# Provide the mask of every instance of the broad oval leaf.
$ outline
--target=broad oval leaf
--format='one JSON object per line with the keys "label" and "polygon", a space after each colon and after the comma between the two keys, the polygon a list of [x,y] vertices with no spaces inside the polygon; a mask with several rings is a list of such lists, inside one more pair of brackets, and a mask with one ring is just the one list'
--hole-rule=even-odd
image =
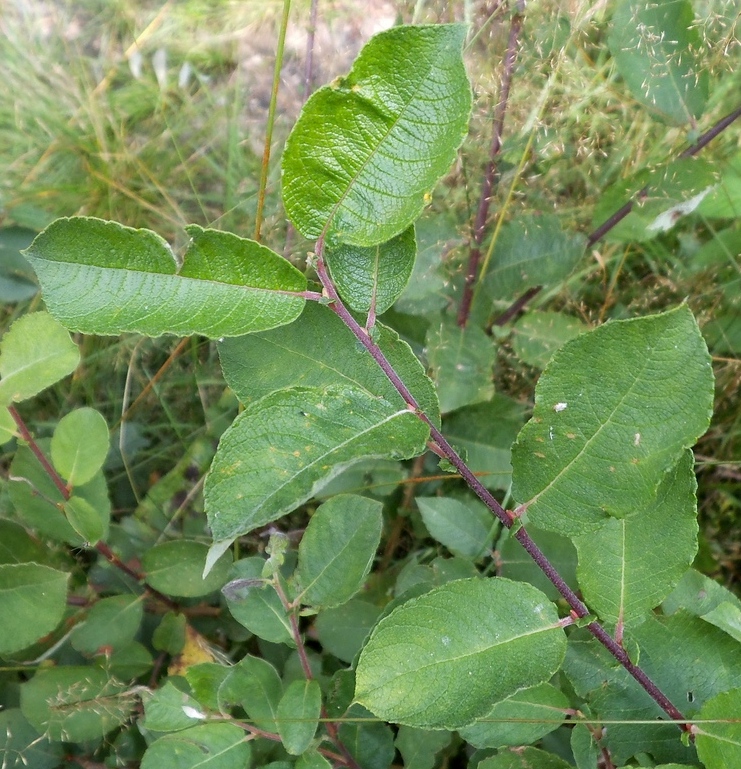
{"label": "broad oval leaf", "polygon": [[618,5],[613,16],[608,43],[618,69],[634,97],[670,124],[680,125],[690,122],[702,114],[708,94],[709,77],[702,54],[703,43],[695,21],[694,11],[689,0],[673,0],[669,2],[647,3],[643,0],[623,0]]}
{"label": "broad oval leaf", "polygon": [[293,755],[300,755],[308,748],[315,734],[321,712],[321,690],[317,680],[297,680],[288,685],[277,707],[277,725],[281,740],[287,752]]}
{"label": "broad oval leaf", "polygon": [[279,703],[283,695],[283,685],[276,669],[264,659],[248,655],[231,668],[218,691],[220,710],[235,704],[241,705],[257,727],[274,733],[278,731],[276,719]]}
{"label": "broad oval leaf", "polygon": [[345,603],[361,588],[371,568],[380,540],[383,521],[381,503],[366,498],[353,495],[338,495],[321,505],[310,520],[300,544],[297,573],[301,603],[315,607],[327,608]]}
{"label": "broad oval leaf", "polygon": [[143,603],[141,598],[133,595],[117,595],[101,599],[94,604],[84,621],[76,626],[71,637],[71,644],[74,649],[84,654],[95,655],[103,646],[113,650],[121,649],[132,641],[139,630],[143,615]]}
{"label": "broad oval leaf", "polygon": [[658,492],[656,501],[630,518],[608,520],[599,530],[574,538],[579,560],[577,575],[586,603],[604,621],[613,624],[619,621],[627,626],[636,625],[669,594],[690,566],[697,551],[696,486],[692,452],[686,451],[675,468],[667,474]]}
{"label": "broad oval leaf", "polygon": [[429,428],[410,411],[354,388],[297,388],[276,392],[248,406],[223,435],[205,485],[205,505],[213,536],[218,545],[278,518],[312,497],[319,488],[353,462],[368,457],[411,458],[424,450]]}
{"label": "broad oval leaf", "polygon": [[18,708],[4,708],[0,713],[0,753],[4,758],[6,769],[55,769],[64,763],[65,747],[58,743],[52,743],[35,729],[31,725]]}
{"label": "broad oval leaf", "polygon": [[503,225],[495,245],[492,262],[483,279],[483,284],[489,296],[494,299],[511,299],[531,287],[554,285],[564,280],[572,271],[584,253],[584,235],[563,232],[558,217],[547,214],[539,217],[527,216],[519,217]]}
{"label": "broad oval leaf", "polygon": [[533,416],[521,432],[512,450],[514,498],[527,506],[528,518],[534,525],[571,536],[596,530],[610,517],[623,518],[637,514],[653,502],[664,475],[707,428],[712,412],[714,388],[712,370],[707,348],[690,310],[684,305],[667,313],[630,320],[608,323],[569,342],[553,358],[537,383]]}
{"label": "broad oval leaf", "polygon": [[578,319],[559,312],[532,311],[525,314],[514,324],[512,342],[513,349],[521,360],[529,365],[540,368],[544,368],[556,350],[588,328],[583,322]]}
{"label": "broad oval leaf", "polygon": [[300,315],[306,300],[297,294],[306,290],[306,278],[285,259],[258,243],[226,233],[191,225],[185,229],[192,238],[181,267],[167,242],[150,230],[138,230],[91,217],[58,219],[42,232],[25,254],[37,273],[48,309],[67,329],[110,336],[132,331],[151,336],[201,334],[212,338],[240,335],[289,323]]}
{"label": "broad oval leaf", "polygon": [[207,544],[188,540],[175,540],[156,545],[150,549],[146,550],[142,558],[142,566],[145,572],[145,581],[153,588],[168,595],[182,597],[199,597],[219,589],[226,583],[231,564],[231,555],[223,555],[214,565],[207,577],[202,577],[208,550]]}
{"label": "broad oval leaf", "polygon": [[242,729],[231,723],[215,723],[195,726],[173,734],[168,734],[153,742],[147,749],[141,761],[142,769],[216,769],[242,769],[250,765],[251,747]]}
{"label": "broad oval leaf", "polygon": [[13,323],[0,342],[0,403],[7,404],[30,398],[74,371],[79,363],[79,350],[66,329],[45,311],[23,316]]}
{"label": "broad oval leaf", "polygon": [[465,503],[453,498],[445,497],[417,497],[416,502],[425,525],[431,536],[446,547],[455,555],[476,560],[482,556],[491,543],[491,539],[498,526],[495,518],[478,500]]}
{"label": "broad oval leaf", "polygon": [[0,565],[0,614],[3,626],[0,636],[0,655],[4,655],[24,649],[53,630],[61,622],[66,608],[67,584],[70,575],[47,566],[31,563]]}
{"label": "broad oval leaf", "polygon": [[85,407],[77,409],[64,416],[58,423],[51,441],[51,456],[55,468],[71,487],[89,482],[103,466],[109,449],[109,433],[107,424],[102,414],[94,409]]}
{"label": "broad oval leaf", "polygon": [[496,355],[496,344],[482,329],[472,324],[461,329],[453,318],[445,317],[431,325],[427,333],[425,347],[432,378],[435,383],[442,413],[447,413],[468,405],[490,400],[494,394],[493,371]]}
{"label": "broad oval leaf", "polygon": [[709,723],[700,723],[694,727],[698,755],[706,769],[723,769],[741,765],[741,724],[738,719],[738,715],[741,711],[741,689],[737,688],[717,695],[706,702],[698,714],[699,719],[706,719]]}
{"label": "broad oval leaf", "polygon": [[45,734],[51,741],[82,742],[98,739],[127,721],[137,702],[125,685],[109,677],[108,673],[100,668],[80,666],[64,666],[56,668],[41,670],[29,681],[21,685],[21,709],[25,717],[41,734]]}
{"label": "broad oval leaf", "polygon": [[363,48],[348,76],[318,90],[307,102],[286,143],[282,164],[283,198],[287,214],[300,233],[311,240],[325,232],[327,240],[367,247],[390,240],[408,227],[419,216],[435,183],[447,172],[466,133],[473,98],[460,53],[467,27],[460,25],[399,26],[378,34]]}
{"label": "broad oval leaf", "polygon": [[[360,388],[373,397],[381,396],[391,403],[404,407],[404,401],[376,363],[330,308],[310,301],[297,322],[269,331],[225,340],[218,345],[220,359],[226,381],[243,403],[247,404],[277,390],[296,386],[319,387],[334,385]],[[439,408],[433,384],[407,343],[401,340],[398,333],[377,322],[375,329],[377,344],[432,421],[439,425]]]}
{"label": "broad oval leaf", "polygon": [[362,651],[357,666],[355,699],[382,719],[423,728],[458,729],[485,715],[494,703],[509,696],[519,689],[542,683],[550,678],[560,666],[566,651],[566,640],[555,609],[542,592],[529,585],[500,578],[460,580],[448,583],[400,606],[379,622]]}
{"label": "broad oval leaf", "polygon": [[380,315],[391,307],[405,289],[413,270],[416,254],[415,227],[411,226],[389,241],[368,247],[340,244],[325,251],[325,258],[333,280],[342,298],[355,312],[367,312],[372,309],[376,315]]}

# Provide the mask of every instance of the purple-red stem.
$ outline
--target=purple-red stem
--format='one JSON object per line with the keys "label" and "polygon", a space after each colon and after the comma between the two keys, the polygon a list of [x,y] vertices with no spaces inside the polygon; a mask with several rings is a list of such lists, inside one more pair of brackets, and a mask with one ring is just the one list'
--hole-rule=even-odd
{"label": "purple-red stem", "polygon": [[[71,492],[61,477],[44,454],[31,434],[22,418],[14,406],[8,406],[9,411],[17,426],[21,437],[42,466],[47,475],[57,488],[65,501],[71,499]],[[99,541],[94,546],[97,552],[103,556],[107,561],[138,583],[142,583],[144,579],[143,575],[123,562],[110,548],[106,543]],[[145,586],[146,592],[173,609],[177,609],[177,604],[165,595],[150,586]]]}
{"label": "purple-red stem", "polygon": [[469,257],[463,292],[457,320],[458,325],[462,328],[466,326],[470,312],[481,258],[481,247],[486,229],[494,184],[497,173],[497,159],[500,152],[508,101],[523,19],[524,2],[518,4],[518,8],[511,20],[507,50],[505,54],[499,101],[494,110],[492,129],[492,139],[488,162],[485,170],[479,204],[473,230],[473,241]]}
{"label": "purple-red stem", "polygon": [[[644,187],[636,193],[634,200],[629,201],[625,204],[588,235],[586,245],[588,249],[600,240],[626,217],[632,210],[636,200],[640,202],[648,193],[648,187]],[[679,154],[679,158],[686,158],[694,156],[699,152],[712,140],[741,116],[741,105],[720,120],[700,137],[695,143],[686,148]],[[491,324],[499,326],[503,325],[520,312],[530,299],[539,293],[542,287],[538,286],[530,289],[513,303],[510,307]]]}
{"label": "purple-red stem", "polygon": [[[407,405],[430,429],[430,435],[440,452],[448,459],[472,490],[497,517],[507,529],[511,529],[516,519],[508,513],[472,472],[424,411],[388,361],[381,350],[345,307],[330,277],[323,260],[323,242],[321,238],[316,242],[316,272],[330,301],[329,306],[345,324],[357,339],[367,350],[395,387]],[[642,669],[632,663],[624,649],[596,621],[588,624],[587,629],[618,661],[631,674],[650,696],[673,720],[684,722],[685,718]],[[521,525],[515,532],[514,536],[568,603],[575,617],[582,618],[590,614],[587,607],[567,584]],[[682,722],[680,729],[689,732],[689,725]]]}

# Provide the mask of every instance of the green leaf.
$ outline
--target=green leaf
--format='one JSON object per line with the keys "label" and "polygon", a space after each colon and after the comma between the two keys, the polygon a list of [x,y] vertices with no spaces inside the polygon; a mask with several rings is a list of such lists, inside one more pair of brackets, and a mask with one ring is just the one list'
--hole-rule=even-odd
{"label": "green leaf", "polygon": [[185,615],[177,613],[173,611],[169,611],[163,617],[153,634],[152,643],[154,649],[165,652],[173,656],[180,654],[185,646],[187,621]]}
{"label": "green leaf", "polygon": [[694,569],[689,569],[685,573],[673,591],[663,602],[662,609],[665,614],[672,614],[682,609],[697,616],[703,616],[723,603],[728,602],[741,609],[741,601],[737,596],[714,580],[700,573]]}
{"label": "green leaf", "polygon": [[556,216],[547,214],[538,217],[524,216],[507,223],[501,229],[494,249],[492,262],[484,278],[484,286],[491,299],[511,299],[531,287],[556,285],[565,279],[573,270],[583,254],[585,241],[583,235],[563,232]]}
{"label": "green leaf", "polygon": [[404,290],[411,276],[416,254],[415,226],[411,226],[390,241],[367,247],[339,244],[326,250],[325,258],[333,280],[341,296],[353,311],[367,313],[372,307],[377,316],[391,307]]}
{"label": "green leaf", "polygon": [[356,700],[384,720],[425,728],[459,728],[486,714],[493,702],[506,698],[521,688],[544,682],[559,668],[566,648],[566,640],[555,609],[541,592],[527,584],[495,578],[462,580],[448,583],[398,607],[378,623],[361,653],[356,670]]}
{"label": "green leaf", "polygon": [[[267,332],[226,340],[219,344],[219,353],[226,381],[245,405],[278,390],[296,386],[323,387],[331,385],[348,386],[364,390],[371,396],[381,396],[391,403],[405,406],[404,401],[368,352],[360,346],[341,320],[328,307],[309,302],[299,320],[293,324]],[[381,350],[433,422],[439,424],[439,409],[434,388],[419,361],[410,348],[394,331],[377,322],[375,329],[376,340]]]}
{"label": "green leaf", "polygon": [[708,426],[713,404],[713,376],[707,349],[690,310],[685,305],[660,315],[606,324],[571,341],[554,356],[536,386],[534,416],[522,430],[513,448],[513,497],[527,505],[528,519],[537,526],[572,536],[596,530],[611,517],[621,519],[636,515],[654,502],[663,474],[676,464],[685,449],[692,445]]}
{"label": "green leaf", "polygon": [[697,28],[691,3],[686,0],[672,0],[665,2],[648,4],[640,0],[624,0],[616,7],[607,41],[618,70],[634,98],[668,123],[678,125],[688,123],[701,116],[707,99],[709,79],[702,52],[703,44]]}
{"label": "green leaf", "polygon": [[478,769],[571,769],[570,765],[561,758],[555,755],[533,747],[524,747],[508,751],[504,751],[493,757],[488,758],[478,764]]}
{"label": "green leaf", "polygon": [[71,487],[89,482],[103,466],[109,449],[109,433],[105,418],[95,409],[85,407],[77,409],[63,417],[58,423],[51,441],[51,457],[55,468]]}
{"label": "green leaf", "polygon": [[99,600],[93,605],[83,623],[76,626],[71,637],[72,647],[81,653],[92,655],[98,653],[102,647],[107,647],[111,650],[119,649],[131,642],[139,630],[143,616],[143,605],[141,597],[130,595],[118,595]]}
{"label": "green leaf", "polygon": [[0,519],[0,564],[17,564],[30,562],[43,563],[50,559],[51,552],[35,539],[18,523],[5,519]]}
{"label": "green leaf", "polygon": [[51,741],[80,742],[98,739],[127,721],[136,704],[136,698],[127,692],[124,685],[108,676],[106,672],[98,668],[81,666],[65,666],[56,668],[40,670],[31,680],[21,685],[21,708],[24,715],[39,733],[45,734]]}
{"label": "green leaf", "polygon": [[577,769],[592,769],[598,765],[600,750],[593,733],[587,725],[582,723],[576,723],[572,730],[570,741],[570,746],[573,754]]}
{"label": "green leaf", "polygon": [[485,716],[459,731],[462,738],[477,748],[510,746],[530,744],[558,728],[565,720],[569,704],[568,699],[560,690],[547,682],[537,686],[518,691],[504,700],[495,704]]}
{"label": "green leaf", "polygon": [[19,436],[18,429],[16,423],[8,409],[4,407],[0,407],[0,445],[4,445],[13,439]]}
{"label": "green leaf", "polygon": [[450,744],[452,736],[449,732],[424,730],[403,725],[399,727],[395,743],[404,761],[404,769],[433,769],[437,761],[437,754]]}
{"label": "green leaf", "polygon": [[196,225],[185,227],[192,240],[181,264],[163,238],[148,230],[135,230],[113,222],[83,217],[57,220],[38,236],[26,254],[38,276],[49,311],[70,330],[111,336],[131,331],[151,336],[200,334],[213,338],[245,334],[292,322],[301,312],[306,301],[295,294],[306,290],[306,278],[286,260],[263,246],[228,233],[202,229]]}
{"label": "green leaf", "polygon": [[50,742],[46,737],[39,734],[30,724],[19,709],[15,708],[0,710],[0,753],[3,757],[3,769],[55,769],[63,763],[64,750],[62,745]]}
{"label": "green leaf", "polygon": [[444,291],[449,282],[444,269],[444,259],[450,256],[451,251],[462,244],[459,222],[451,212],[424,213],[415,225],[417,244],[417,255],[411,277],[404,290],[395,305],[395,309],[402,313],[426,316],[446,308],[450,300]]}
{"label": "green leaf", "polygon": [[476,505],[465,504],[455,499],[442,497],[417,497],[416,502],[425,525],[432,537],[442,544],[455,555],[476,560],[490,547],[496,519],[486,509]]}
{"label": "green leaf", "polygon": [[80,535],[86,547],[94,545],[104,536],[107,522],[102,520],[98,512],[85,498],[78,496],[72,496],[64,504],[63,510],[68,521],[76,533]]}
{"label": "green leaf", "polygon": [[304,752],[295,763],[296,769],[332,769],[332,766],[327,759],[316,751],[313,750]]}
{"label": "green leaf", "polygon": [[207,717],[200,704],[186,693],[177,688],[172,682],[168,681],[154,692],[152,696],[144,701],[145,718],[142,725],[149,731],[162,732],[170,732],[179,731],[196,725]]}
{"label": "green leaf", "polygon": [[261,577],[266,561],[261,557],[251,557],[237,561],[232,566],[227,584],[222,588],[230,613],[242,625],[260,638],[273,643],[281,643],[294,644],[289,617],[273,585]]}
{"label": "green leaf", "polygon": [[717,186],[702,202],[696,211],[705,218],[738,219],[741,215],[741,153],[723,164],[720,182]]}
{"label": "green leaf", "polygon": [[529,365],[539,368],[544,368],[556,350],[588,328],[583,322],[559,312],[532,311],[525,314],[514,324],[512,342],[513,349],[521,360]]}
{"label": "green leaf", "polygon": [[231,565],[231,554],[224,555],[216,561],[207,577],[202,577],[209,547],[203,543],[186,540],[176,540],[159,544],[145,551],[142,558],[142,566],[147,584],[166,595],[181,597],[199,597],[219,589],[226,583]]}
{"label": "green leaf", "polygon": [[461,409],[454,413],[446,416],[443,426],[443,432],[451,443],[456,447],[464,450],[467,456],[467,465],[487,488],[508,490],[512,482],[511,447],[524,422],[525,410],[524,405],[505,396],[495,395],[492,401],[474,406]]}
{"label": "green leaf", "polygon": [[727,601],[718,605],[708,612],[702,615],[702,619],[714,625],[727,633],[741,644],[741,609],[735,604]]}
{"label": "green leaf", "polygon": [[321,690],[316,680],[298,680],[292,682],[286,689],[277,707],[277,726],[283,745],[288,753],[295,755],[300,755],[309,747],[316,731],[321,709]]}
{"label": "green leaf", "polygon": [[325,650],[339,659],[350,664],[362,647],[365,640],[381,613],[381,609],[376,605],[357,599],[352,599],[343,605],[321,611],[317,617],[315,626],[319,640]]}
{"label": "green leaf", "polygon": [[[498,574],[509,579],[530,583],[543,592],[550,599],[557,602],[562,596],[509,530],[504,532],[497,544],[497,550],[499,554],[499,565]],[[555,533],[541,530],[529,524],[527,530],[531,538],[566,582],[576,589],[577,553],[571,539]]]}
{"label": "green leaf", "polygon": [[110,656],[102,655],[96,658],[95,663],[106,671],[110,676],[123,681],[132,681],[145,675],[151,671],[154,665],[154,661],[148,648],[136,640],[119,649],[115,650]]}
{"label": "green leaf", "polygon": [[371,459],[358,462],[345,470],[324,486],[316,495],[317,500],[326,500],[338,494],[350,493],[367,495],[378,498],[388,497],[401,485],[408,476],[408,472],[402,463],[388,460]]}
{"label": "green leaf", "polygon": [[36,235],[35,231],[22,227],[12,226],[0,229],[0,302],[7,303],[18,302],[29,299],[38,292],[38,288],[33,271],[27,261],[20,252],[29,246]]}
{"label": "green leaf", "polygon": [[466,133],[472,98],[461,55],[466,29],[463,25],[398,26],[377,35],[363,48],[348,76],[318,90],[307,102],[287,141],[282,160],[283,201],[289,218],[304,237],[316,240],[325,229],[329,240],[367,247],[390,240],[411,225],[427,203],[430,191],[451,165]]}
{"label": "green leaf", "polygon": [[654,503],[628,519],[609,519],[599,530],[574,538],[579,559],[578,580],[588,606],[604,621],[610,623],[638,624],[668,595],[690,566],[697,551],[696,488],[692,452],[686,451],[675,468],[666,475]]}
{"label": "green leaf", "polygon": [[493,369],[496,356],[496,346],[492,339],[481,329],[471,323],[462,329],[453,318],[445,317],[428,329],[426,340],[426,349],[431,375],[436,385],[441,411],[446,413],[471,404],[489,400],[494,396]]}
{"label": "green leaf", "polygon": [[3,623],[0,638],[0,655],[4,655],[24,649],[56,628],[63,618],[66,607],[68,574],[46,566],[33,563],[0,565],[0,614]]}
{"label": "green leaf", "polygon": [[[77,546],[85,545],[87,540],[74,529],[63,513],[66,500],[28,447],[20,445],[11,464],[10,476],[14,479],[8,482],[9,495],[17,517],[37,531],[40,535]],[[110,508],[107,484],[101,471],[88,483],[75,489],[75,498],[85,500],[98,514],[103,533],[100,538],[105,539],[109,530]],[[49,440],[43,439],[37,442],[44,455],[48,455]]]}
{"label": "green leaf", "polygon": [[297,574],[300,591],[299,598],[303,604],[323,608],[341,605],[351,598],[363,585],[372,565],[380,540],[383,519],[381,503],[353,495],[339,495],[322,504],[312,516],[300,544]]}
{"label": "green leaf", "polygon": [[219,690],[230,673],[231,669],[225,665],[213,662],[204,662],[191,665],[186,669],[184,675],[196,700],[211,710],[217,711],[220,709]]}
{"label": "green leaf", "polygon": [[231,723],[216,723],[196,726],[176,733],[163,736],[148,747],[141,761],[141,769],[218,769],[243,769],[251,763],[251,748],[243,730]]}
{"label": "green leaf", "polygon": [[606,190],[595,209],[593,217],[594,227],[598,226],[628,201],[633,200],[632,211],[605,236],[609,242],[648,241],[669,230],[684,216],[694,212],[719,183],[718,174],[714,166],[704,159],[692,157],[678,159],[652,169],[644,170],[629,179],[619,181]]}
{"label": "green leaf", "polygon": [[278,731],[277,718],[278,714],[277,709],[283,694],[283,686],[275,668],[263,659],[247,655],[237,664],[232,667],[219,692],[222,707],[237,703],[242,706],[257,727],[274,733]]}
{"label": "green leaf", "polygon": [[205,486],[205,502],[209,522],[216,544],[227,541],[277,519],[312,497],[319,488],[353,462],[366,457],[409,458],[423,452],[430,429],[406,408],[397,408],[385,400],[352,388],[327,387],[323,388],[296,388],[271,394],[247,407],[222,437]]}
{"label": "green leaf", "polygon": [[13,323],[0,342],[0,403],[5,404],[22,401],[32,397],[74,371],[79,362],[79,351],[66,330],[46,312],[39,312],[23,316]]}
{"label": "green leaf", "polygon": [[711,721],[716,720],[716,723],[702,723],[694,727],[698,756],[707,769],[723,769],[741,765],[741,724],[738,719],[738,715],[741,711],[741,689],[737,688],[720,694],[708,700],[700,711],[697,717]]}
{"label": "green leaf", "polygon": [[[356,760],[357,764],[365,769],[390,769],[394,756],[394,736],[388,725],[372,721],[372,714],[358,705],[353,705],[346,714],[348,720],[341,723],[339,731],[339,738]],[[354,717],[361,720],[353,723]]]}

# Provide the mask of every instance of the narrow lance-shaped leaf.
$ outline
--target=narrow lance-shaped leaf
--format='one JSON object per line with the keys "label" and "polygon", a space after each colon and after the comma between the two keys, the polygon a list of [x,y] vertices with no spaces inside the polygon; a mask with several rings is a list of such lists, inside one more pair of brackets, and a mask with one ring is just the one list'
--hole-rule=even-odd
{"label": "narrow lance-shaped leaf", "polygon": [[547,681],[561,665],[566,649],[566,640],[555,608],[539,590],[525,583],[517,583],[502,578],[488,579],[475,578],[450,582],[398,607],[378,623],[361,653],[356,672],[356,700],[382,719],[417,727],[457,729],[486,714],[494,702],[504,699],[519,689]]}
{"label": "narrow lance-shaped leaf", "polygon": [[306,290],[306,279],[288,261],[260,244],[226,233],[190,225],[186,229],[192,239],[181,266],[166,241],[150,230],[136,230],[111,222],[84,217],[57,220],[38,236],[25,254],[37,273],[48,309],[67,329],[110,336],[131,331],[153,336],[176,334],[185,336],[198,333],[210,337],[232,336],[275,327],[292,321],[300,315],[306,301],[296,294]]}
{"label": "narrow lance-shaped leaf", "polygon": [[579,560],[577,576],[587,604],[603,620],[610,623],[622,622],[627,626],[638,624],[667,596],[690,566],[697,550],[696,489],[692,452],[686,451],[675,468],[667,474],[658,492],[656,501],[630,518],[608,520],[599,530],[574,538]]}
{"label": "narrow lance-shaped leaf", "polygon": [[223,552],[223,543],[278,518],[309,499],[321,486],[358,459],[369,457],[409,458],[423,452],[429,431],[427,426],[407,409],[395,407],[387,401],[353,388],[297,388],[276,392],[249,406],[223,435],[205,486],[206,511],[216,545],[211,553]]}
{"label": "narrow lance-shaped leaf", "polygon": [[314,240],[326,229],[328,240],[366,247],[390,240],[409,226],[420,214],[433,187],[448,169],[466,133],[471,104],[471,92],[460,52],[467,28],[461,25],[397,26],[374,37],[360,53],[349,75],[317,91],[308,101],[290,135],[283,156],[283,199],[288,216],[303,236]]}
{"label": "narrow lance-shaped leaf", "polygon": [[637,514],[653,502],[664,475],[707,428],[712,413],[713,377],[707,348],[690,310],[685,305],[664,314],[606,324],[573,340],[556,353],[536,385],[534,415],[521,432],[513,448],[513,495],[518,502],[527,504],[528,517],[534,525],[571,536],[595,530],[610,517],[623,518]]}

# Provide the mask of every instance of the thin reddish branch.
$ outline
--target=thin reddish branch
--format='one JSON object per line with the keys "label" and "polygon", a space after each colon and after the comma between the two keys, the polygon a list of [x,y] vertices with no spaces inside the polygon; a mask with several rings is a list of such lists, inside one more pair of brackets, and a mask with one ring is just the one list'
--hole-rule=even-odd
{"label": "thin reddish branch", "polygon": [[468,262],[463,293],[457,320],[458,325],[462,328],[466,326],[470,312],[481,258],[481,249],[486,229],[493,189],[498,173],[498,156],[501,152],[502,138],[510,90],[519,43],[519,37],[523,21],[524,3],[518,3],[518,8],[511,20],[507,50],[505,54],[499,100],[494,111],[492,129],[492,139],[487,166],[484,175],[478,208],[473,229],[473,240]]}
{"label": "thin reddish branch", "polygon": [[[431,437],[442,455],[448,459],[468,485],[507,529],[511,529],[518,519],[505,510],[498,501],[474,474],[423,410],[386,358],[378,346],[359,324],[344,305],[330,277],[323,260],[323,241],[321,237],[315,246],[317,274],[330,301],[329,307],[333,310],[370,354],[392,383],[404,400],[410,410],[429,427]],[[691,730],[685,718],[643,670],[632,663],[624,649],[595,621],[587,625],[588,630],[623,666],[655,701],[673,720],[681,722],[679,727],[684,731]],[[529,535],[521,526],[514,532],[514,536],[560,593],[565,598],[576,618],[587,617],[590,613],[587,607],[563,579]]]}

